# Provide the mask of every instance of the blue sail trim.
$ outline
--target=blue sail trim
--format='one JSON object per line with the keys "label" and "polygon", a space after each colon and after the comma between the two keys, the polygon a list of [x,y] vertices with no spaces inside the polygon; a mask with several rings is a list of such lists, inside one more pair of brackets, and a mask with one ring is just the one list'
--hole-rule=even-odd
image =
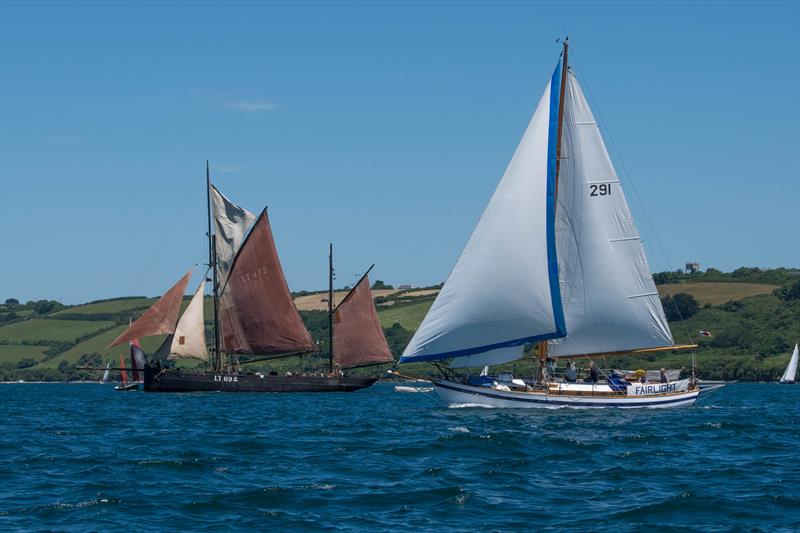
{"label": "blue sail trim", "polygon": [[518,346],[526,344],[559,337],[558,333],[550,333],[541,335],[517,339],[493,344],[462,349],[448,352],[411,356],[402,356],[398,363],[405,363],[446,359],[460,357],[478,354],[501,348]]}
{"label": "blue sail trim", "polygon": [[558,118],[561,96],[562,58],[557,64],[551,78],[550,89],[550,102],[548,148],[547,185],[547,224],[546,233],[549,277],[551,300],[556,331],[550,338],[566,337],[567,333],[561,297],[558,269],[557,250],[555,236],[555,213],[556,205],[557,173],[556,169],[558,154]]}

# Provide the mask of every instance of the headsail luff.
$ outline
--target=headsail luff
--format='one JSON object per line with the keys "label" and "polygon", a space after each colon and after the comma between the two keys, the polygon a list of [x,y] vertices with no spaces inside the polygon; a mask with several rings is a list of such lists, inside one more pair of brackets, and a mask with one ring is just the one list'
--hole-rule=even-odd
{"label": "headsail luff", "polygon": [[568,331],[567,337],[550,340],[548,353],[552,356],[604,353],[672,346],[674,343],[651,275],[640,239],[616,173],[606,150],[596,122],[574,74],[569,72],[564,105],[564,123],[556,216],[556,234],[562,302]]}
{"label": "headsail luff", "polygon": [[191,276],[190,270],[152,306],[148,309],[108,346],[109,347],[138,338],[174,332],[181,303],[185,290]]}
{"label": "headsail luff", "polygon": [[556,147],[562,66],[559,62],[515,153],[467,244],[441,291],[402,356],[400,363],[452,358],[451,366],[481,366],[514,360],[522,356],[524,344],[564,335],[566,331],[560,301],[554,227]]}
{"label": "headsail luff", "polygon": [[208,354],[206,346],[204,315],[204,298],[205,280],[203,280],[179,321],[171,338],[168,359],[192,358],[208,362]]}
{"label": "headsail luff", "polygon": [[353,367],[377,363],[392,362],[394,359],[385,337],[376,312],[370,287],[369,279],[366,274],[338,305],[333,313],[334,329],[334,344],[333,357],[335,362],[343,368]]}
{"label": "headsail luff", "polygon": [[232,202],[214,186],[210,185],[210,193],[215,229],[216,260],[218,276],[218,283],[220,287],[224,286],[235,256],[245,238],[247,230],[256,220],[257,216]]}
{"label": "headsail luff", "polygon": [[245,239],[232,263],[227,282],[221,288],[219,295],[222,347],[225,351],[242,354],[275,355],[287,353],[313,351],[315,346],[295,307],[279,261],[266,210],[264,210]]}

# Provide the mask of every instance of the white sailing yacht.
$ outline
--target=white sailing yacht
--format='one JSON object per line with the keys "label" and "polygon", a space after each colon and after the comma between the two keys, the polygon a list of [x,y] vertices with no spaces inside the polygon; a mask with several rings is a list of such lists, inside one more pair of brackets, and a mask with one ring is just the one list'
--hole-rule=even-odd
{"label": "white sailing yacht", "polygon": [[[577,80],[568,65],[568,44],[565,40],[561,58],[550,79],[522,139],[467,244],[437,298],[405,350],[400,363],[435,361],[446,377],[433,381],[437,392],[447,402],[506,407],[667,407],[692,405],[700,393],[695,378],[655,383],[629,383],[611,371],[602,383],[557,381],[544,364],[548,358],[596,359],[611,356],[690,349],[697,345],[675,345],[633,219],[595,120]],[[509,375],[460,377],[452,370],[500,364],[522,358],[526,344],[538,343],[540,377],[534,381],[519,380]]]}
{"label": "white sailing yacht", "polygon": [[798,344],[796,344],[789,363],[786,368],[779,382],[786,384],[794,384],[797,370],[798,360]]}
{"label": "white sailing yacht", "polygon": [[108,362],[102,377],[100,381],[101,384],[104,384],[108,382],[110,371],[110,362]]}

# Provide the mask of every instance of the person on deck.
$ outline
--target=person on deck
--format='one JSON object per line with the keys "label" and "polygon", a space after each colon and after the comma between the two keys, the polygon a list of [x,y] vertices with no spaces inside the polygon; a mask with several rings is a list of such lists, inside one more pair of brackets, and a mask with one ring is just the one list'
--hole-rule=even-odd
{"label": "person on deck", "polygon": [[593,362],[589,362],[589,376],[587,380],[584,380],[590,382],[594,384],[599,381],[599,370]]}
{"label": "person on deck", "polygon": [[565,371],[565,381],[573,383],[577,381],[577,371],[574,362],[568,360],[567,367]]}
{"label": "person on deck", "polygon": [[661,368],[660,371],[660,382],[663,383],[667,383],[669,382],[666,370],[665,368]]}

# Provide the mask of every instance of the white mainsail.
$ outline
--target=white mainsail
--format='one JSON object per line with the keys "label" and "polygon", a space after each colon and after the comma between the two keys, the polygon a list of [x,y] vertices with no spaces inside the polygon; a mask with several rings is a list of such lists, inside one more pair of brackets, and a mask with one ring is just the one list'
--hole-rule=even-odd
{"label": "white mainsail", "polygon": [[796,344],[791,358],[789,363],[783,375],[780,380],[781,383],[794,383],[795,381],[796,374],[798,362],[798,344]]}
{"label": "white mainsail", "polygon": [[555,183],[555,147],[561,67],[560,62],[543,95],[515,153],[460,257],[434,303],[403,353],[401,363],[451,358],[453,367],[480,366],[500,363],[521,358],[525,343],[564,335],[564,328],[558,286],[553,219]]}
{"label": "white mainsail", "polygon": [[562,302],[568,333],[566,337],[549,341],[548,354],[554,356],[602,353],[670,346],[674,344],[648,265],[641,242],[618,178],[605,147],[596,122],[574,74],[570,71],[565,89],[561,162],[558,180],[556,219],[556,234]]}
{"label": "white mainsail", "polygon": [[208,357],[205,338],[204,309],[204,297],[205,279],[200,285],[177,324],[175,332],[172,337],[168,359],[191,358],[208,362]]}
{"label": "white mainsail", "polygon": [[108,381],[110,372],[110,362],[108,362],[105,370],[101,380],[101,383],[105,384]]}
{"label": "white mainsail", "polygon": [[212,185],[210,189],[211,200],[215,225],[215,239],[217,267],[219,278],[218,282],[220,287],[224,285],[236,254],[243,241],[248,228],[254,223],[257,217],[247,210],[233,203]]}

